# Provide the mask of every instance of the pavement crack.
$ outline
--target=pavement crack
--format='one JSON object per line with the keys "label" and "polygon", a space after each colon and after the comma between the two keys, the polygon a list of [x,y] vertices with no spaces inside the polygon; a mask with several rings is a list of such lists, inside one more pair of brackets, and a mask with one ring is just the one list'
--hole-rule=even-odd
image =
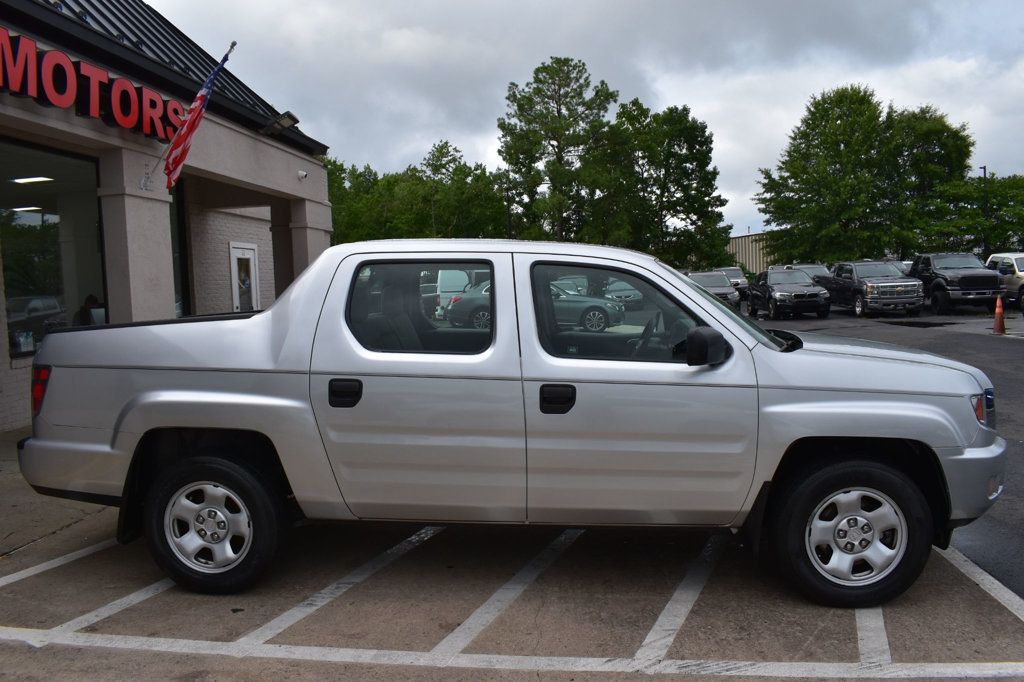
{"label": "pavement crack", "polygon": [[[21,550],[67,529],[89,518],[105,511],[106,507],[103,507],[95,511],[85,513],[78,518],[43,535],[23,543],[0,553],[0,559],[4,559]],[[9,537],[12,533],[4,538]]]}

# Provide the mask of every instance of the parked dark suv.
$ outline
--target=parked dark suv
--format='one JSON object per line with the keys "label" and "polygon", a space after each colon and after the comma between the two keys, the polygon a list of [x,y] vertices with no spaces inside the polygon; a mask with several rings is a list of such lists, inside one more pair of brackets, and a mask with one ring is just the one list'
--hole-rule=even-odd
{"label": "parked dark suv", "polygon": [[886,261],[853,261],[836,263],[833,274],[826,278],[815,278],[816,282],[829,290],[833,304],[852,307],[856,316],[860,317],[877,312],[903,312],[911,316],[919,315],[924,305],[923,286],[920,280],[904,275],[894,263]]}
{"label": "parked dark suv", "polygon": [[917,255],[908,274],[922,280],[925,294],[929,297],[932,310],[937,314],[946,314],[954,305],[984,305],[993,311],[997,297],[1001,294],[1002,288],[998,274],[986,268],[976,255],[968,253],[935,253]]}
{"label": "parked dark suv", "polygon": [[816,313],[819,318],[828,317],[830,310],[830,295],[827,290],[813,283],[811,276],[800,270],[781,270],[761,272],[750,286],[748,294],[748,312],[751,317],[757,317],[757,310],[767,310],[772,319],[778,319],[784,314]]}

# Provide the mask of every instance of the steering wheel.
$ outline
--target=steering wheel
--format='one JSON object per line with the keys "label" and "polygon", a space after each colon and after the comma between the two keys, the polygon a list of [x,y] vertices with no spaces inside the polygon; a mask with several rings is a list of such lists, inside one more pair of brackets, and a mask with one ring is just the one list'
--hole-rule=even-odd
{"label": "steering wheel", "polygon": [[654,331],[661,319],[662,315],[660,309],[646,324],[631,357],[637,357],[641,351],[645,349],[653,335]]}

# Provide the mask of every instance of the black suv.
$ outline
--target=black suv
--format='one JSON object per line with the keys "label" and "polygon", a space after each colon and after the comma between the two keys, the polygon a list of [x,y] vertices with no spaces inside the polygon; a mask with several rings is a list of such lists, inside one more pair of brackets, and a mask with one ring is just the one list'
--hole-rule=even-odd
{"label": "black suv", "polygon": [[930,298],[931,308],[937,314],[946,314],[953,306],[962,304],[987,306],[991,312],[995,307],[995,302],[1001,293],[1002,289],[998,274],[986,268],[976,255],[968,253],[934,253],[918,255],[914,260],[908,275],[919,279],[923,282],[924,292]]}
{"label": "black suv", "polygon": [[800,270],[779,269],[760,273],[750,286],[748,294],[748,314],[756,318],[758,309],[767,310],[771,318],[777,320],[784,314],[796,315],[806,313],[816,313],[819,318],[827,318],[830,311],[830,295],[826,289],[815,284],[809,274]]}
{"label": "black suv", "polygon": [[856,316],[861,317],[876,312],[903,312],[911,316],[919,315],[924,305],[923,286],[920,280],[904,275],[894,263],[886,261],[851,261],[836,263],[833,274],[826,278],[815,278],[816,283],[830,291],[832,304],[852,307]]}

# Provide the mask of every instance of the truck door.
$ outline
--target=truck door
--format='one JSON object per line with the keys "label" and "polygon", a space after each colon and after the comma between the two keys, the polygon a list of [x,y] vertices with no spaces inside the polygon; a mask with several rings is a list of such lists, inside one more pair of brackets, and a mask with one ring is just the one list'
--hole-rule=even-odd
{"label": "truck door", "polygon": [[[357,517],[387,519],[525,521],[526,483],[524,416],[511,255],[489,253],[353,254],[342,261],[330,287],[316,331],[310,373],[311,400],[323,441],[346,502]],[[436,281],[439,270],[474,272],[479,282],[448,307],[448,316],[478,321],[461,327],[433,317],[421,301],[421,281]]]}
{"label": "truck door", "polygon": [[[561,523],[727,524],[744,502],[753,478],[758,421],[756,383],[750,350],[725,331],[733,352],[727,362],[715,367],[690,367],[685,364],[685,346],[678,345],[694,327],[706,323],[662,275],[640,269],[625,270],[621,262],[590,258],[517,254],[515,264],[523,365],[528,455],[528,516],[531,522]],[[609,319],[619,322],[597,332],[586,328],[584,315],[569,324],[558,320],[550,282],[569,276],[583,277],[588,281],[589,307],[609,310]],[[621,313],[618,302],[600,296],[608,281],[622,280],[643,295],[643,309]]]}

